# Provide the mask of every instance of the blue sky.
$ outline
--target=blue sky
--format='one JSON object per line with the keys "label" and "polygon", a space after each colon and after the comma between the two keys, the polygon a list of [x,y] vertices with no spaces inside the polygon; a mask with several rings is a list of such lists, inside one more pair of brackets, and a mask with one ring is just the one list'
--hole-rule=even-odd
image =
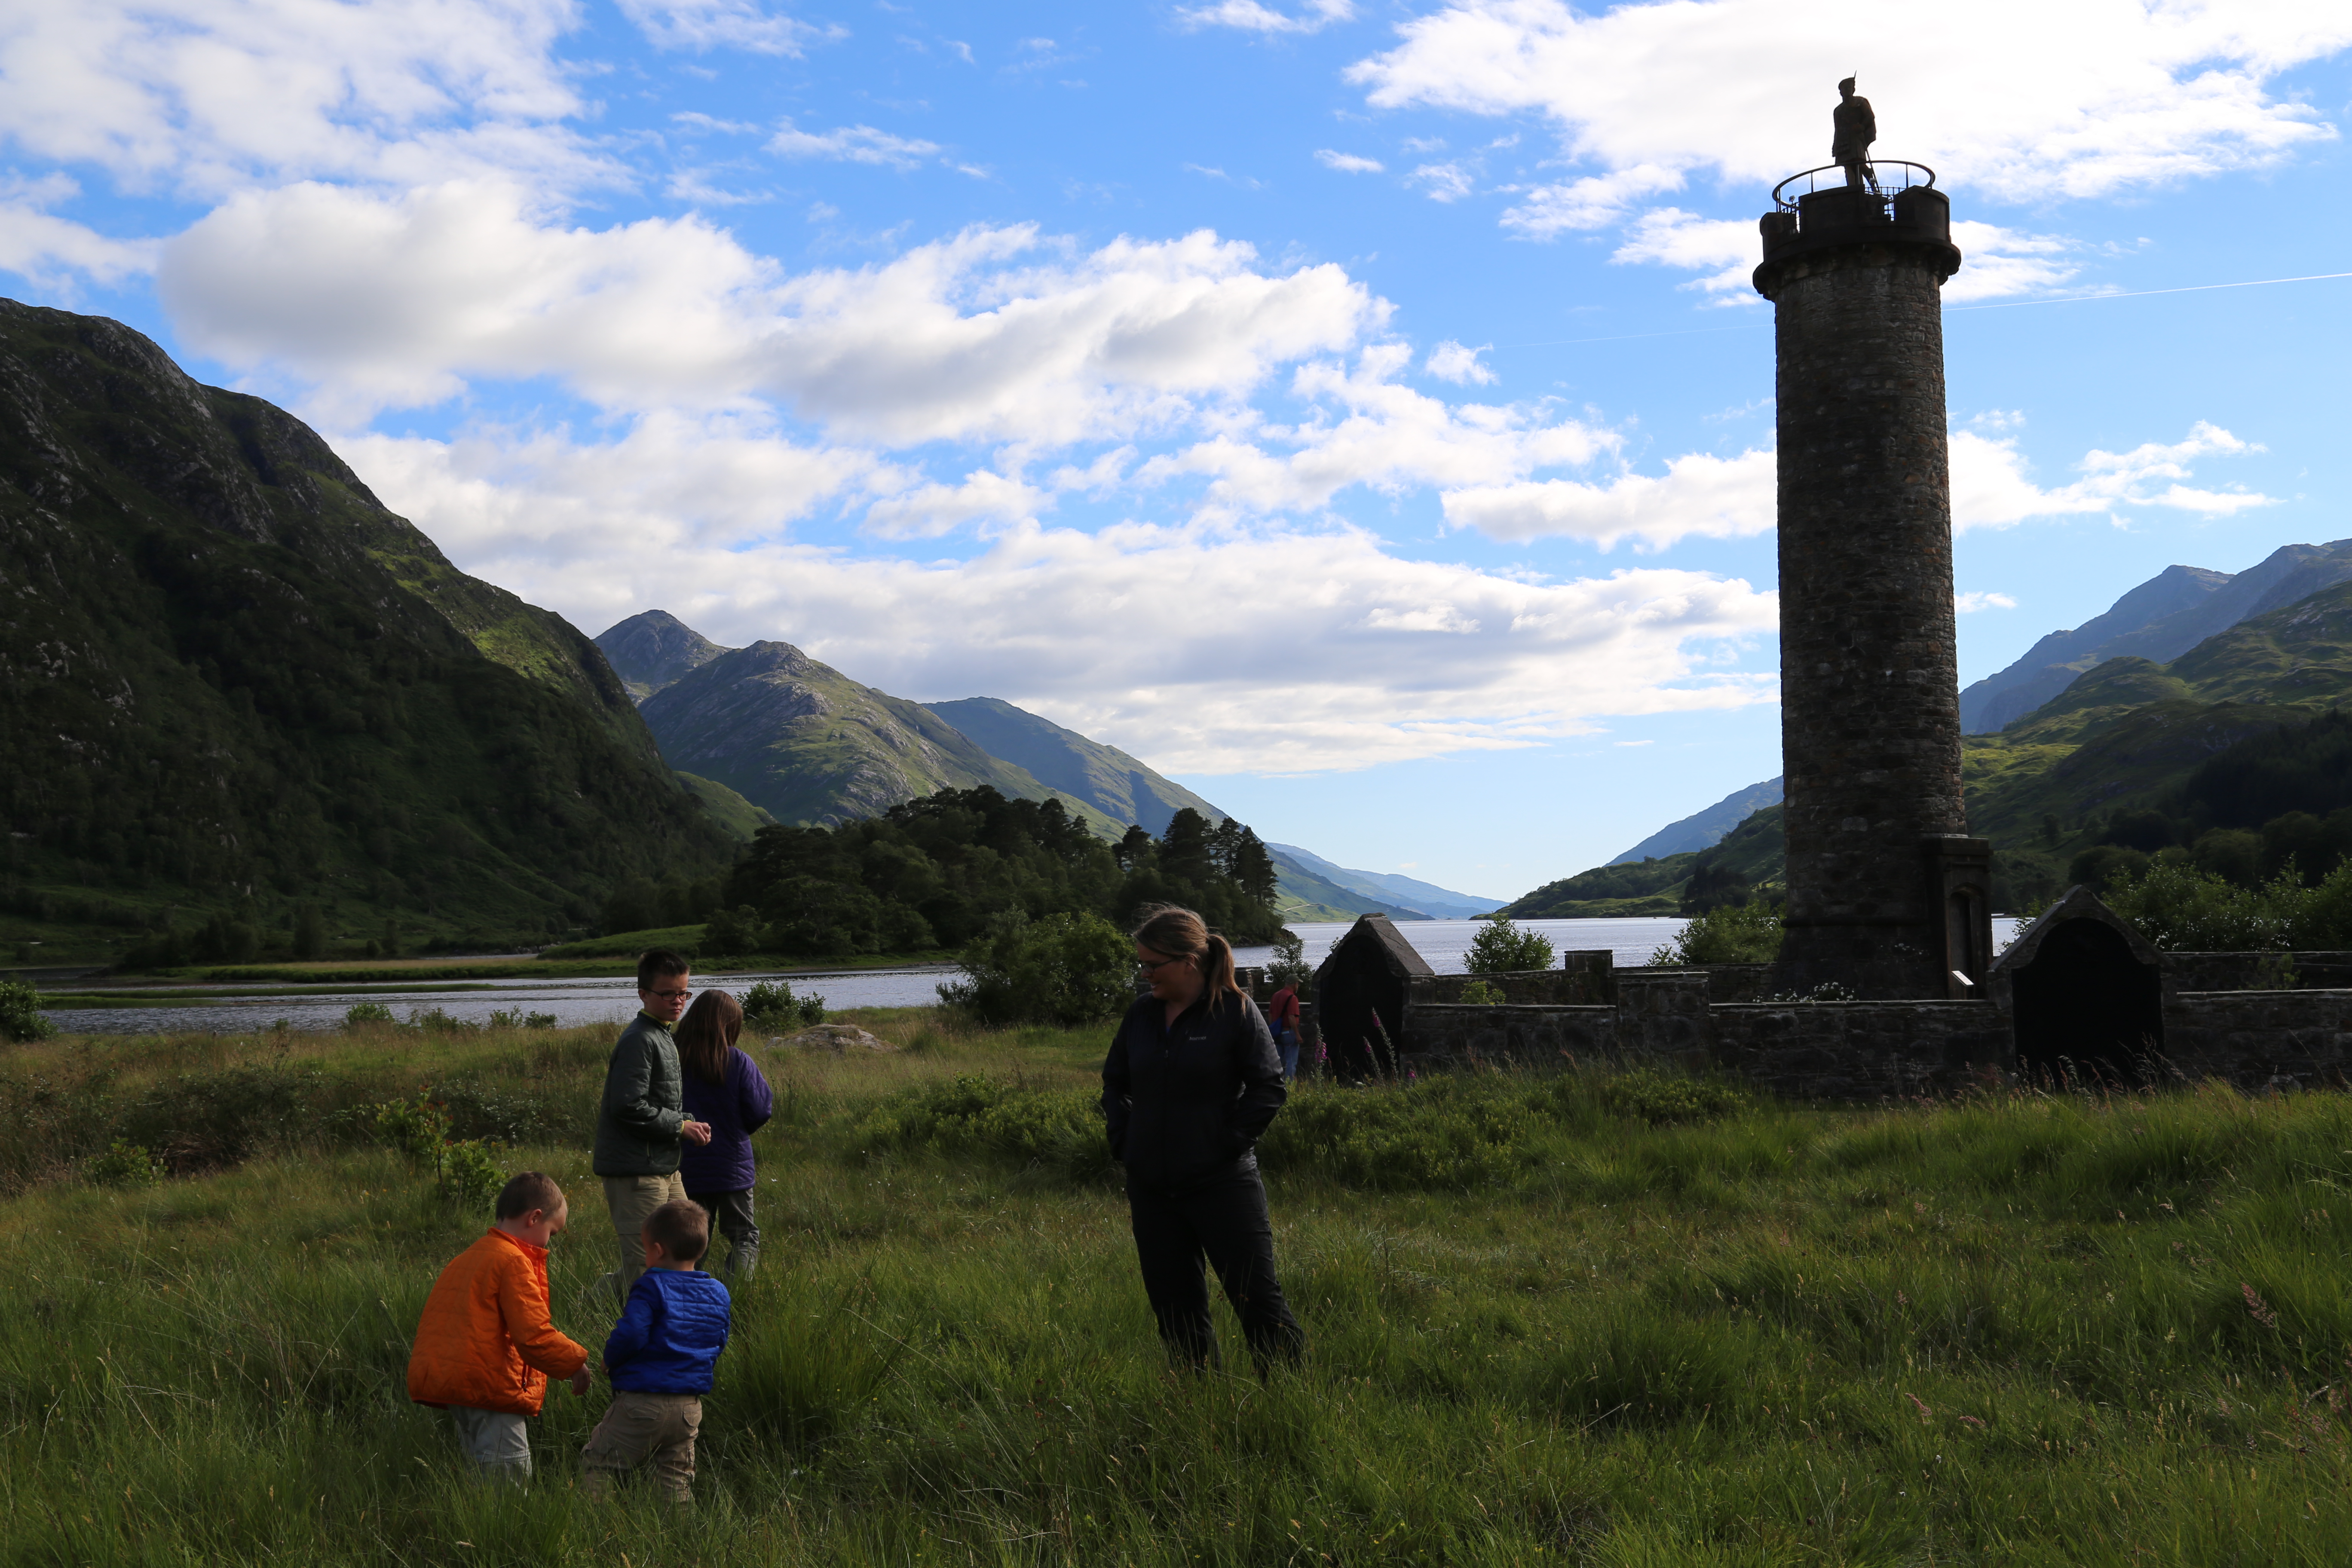
{"label": "blue sky", "polygon": [[2173,562],[2241,570],[2282,543],[2352,535],[2343,391],[2352,279],[2205,288],[2352,270],[2346,145],[2352,14],[2339,5],[1821,4],[1692,0],[1577,11],[1550,0],[1253,0],[1131,5],[508,0],[84,0],[0,5],[0,266],[15,298],[120,317],[153,334],[197,374],[295,407],[462,565],[595,630],[658,605],[728,644],[776,637],[896,694],[1003,697],[1134,752],[1286,843],[1501,897],[1601,861],[1665,822],[1778,770],[1769,312],[1745,282],[1770,184],[1825,158],[1835,79],[1853,71],[1878,109],[1880,153],[1937,167],[1969,259],[1946,293],[1963,679],[1982,676]]}

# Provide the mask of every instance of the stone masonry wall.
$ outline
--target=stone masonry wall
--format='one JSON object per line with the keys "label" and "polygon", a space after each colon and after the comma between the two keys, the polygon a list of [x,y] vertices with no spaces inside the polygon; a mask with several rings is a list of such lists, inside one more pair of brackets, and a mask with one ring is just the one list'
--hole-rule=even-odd
{"label": "stone masonry wall", "polygon": [[2244,1089],[2352,1087],[2352,990],[2180,993],[2166,1012],[2165,1057],[2171,1069],[2190,1080],[2217,1077]]}
{"label": "stone masonry wall", "polygon": [[1617,1008],[1602,1005],[1471,1005],[1430,1004],[1412,1005],[1407,1014],[1408,1063],[1435,1065],[1476,1061],[1559,1064],[1563,1055],[1582,1061],[1605,1061],[1617,1056]]}
{"label": "stone masonry wall", "polygon": [[[1721,1071],[1792,1100],[1874,1100],[1891,1096],[1948,1093],[2014,1077],[2014,1038],[2009,1015],[1990,1000],[1708,1004],[1706,977],[1696,971],[1635,972],[1619,976],[1624,984],[1616,1006],[1413,1005],[1406,1015],[1407,1060],[1424,1067],[1476,1060],[1643,1062]],[[2352,1088],[2352,989],[2177,993],[2165,1008],[2167,1069],[2188,1080],[2218,1079],[2245,1089]]]}
{"label": "stone masonry wall", "polygon": [[1940,286],[1945,247],[1864,243],[1760,268],[1758,284],[1775,302],[1777,340],[1778,530],[1789,904],[1782,966],[1793,989],[1837,980],[1873,998],[1944,995],[1939,912],[1930,909],[1923,839],[1967,832],[1961,788]]}
{"label": "stone masonry wall", "polygon": [[2180,991],[2210,992],[2287,989],[2292,990],[2352,988],[2352,952],[2329,951],[2292,952],[2164,952],[2160,963],[2167,980]]}

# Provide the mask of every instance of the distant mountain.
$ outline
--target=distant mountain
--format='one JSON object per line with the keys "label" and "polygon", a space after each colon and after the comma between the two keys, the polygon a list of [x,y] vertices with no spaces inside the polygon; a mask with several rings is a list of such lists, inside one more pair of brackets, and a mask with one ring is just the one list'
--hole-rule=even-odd
{"label": "distant mountain", "polygon": [[103,936],[155,938],[218,917],[210,950],[289,942],[297,905],[317,904],[331,943],[373,938],[394,918],[410,943],[427,936],[507,941],[562,932],[626,878],[706,877],[730,859],[728,834],[670,773],[604,655],[561,618],[457,571],[425,535],[386,509],[313,430],[261,399],[194,383],[156,344],[118,322],[0,300],[0,577],[16,588],[0,625],[0,732],[7,737],[0,900],[6,937],[97,953]]}
{"label": "distant mountain", "polygon": [[1267,847],[1278,858],[1288,857],[1301,868],[1360,897],[1382,900],[1432,918],[1470,918],[1497,910],[1507,900],[1455,892],[1400,874],[1369,872],[1344,868],[1298,847],[1271,844]]}
{"label": "distant mountain", "polygon": [[1783,797],[1783,778],[1777,775],[1771,779],[1743,788],[1700,812],[1668,825],[1610,862],[1612,867],[1705,849],[1717,843],[1756,811],[1780,804]]}
{"label": "distant mountain", "polygon": [[1026,771],[1042,784],[1088,804],[1116,823],[1139,825],[1158,837],[1177,810],[1189,805],[1214,825],[1227,815],[1198,795],[1168,779],[1122,751],[1070,731],[999,699],[973,698],[927,704],[929,710],[989,753]]}
{"label": "distant mountain", "polygon": [[1362,913],[1382,913],[1401,921],[1430,919],[1424,912],[1373,898],[1328,879],[1297,858],[1296,852],[1267,846],[1277,873],[1277,910],[1286,921],[1351,921]]}
{"label": "distant mountain", "polygon": [[712,658],[654,693],[639,710],[672,766],[728,786],[782,822],[827,826],[879,816],[897,804],[946,789],[987,785],[1010,797],[1040,800],[1057,796],[1089,826],[1115,840],[1125,828],[1083,800],[1044,785],[1030,773],[992,754],[920,704],[866,687],[783,642],[763,641]]}
{"label": "distant mountain", "polygon": [[634,700],[638,704],[694,669],[731,650],[716,644],[662,610],[655,609],[629,617],[599,635],[594,641],[619,675]]}
{"label": "distant mountain", "polygon": [[1965,689],[1960,698],[1963,730],[1969,733],[1996,732],[2063,693],[2080,675],[2108,659],[2132,656],[2160,662],[2176,658],[2208,638],[2246,619],[2294,603],[2352,577],[2352,539],[2320,545],[2284,545],[2254,567],[2234,575],[2207,569],[2175,565],[2122,596],[2108,611],[2076,630],[2049,634],[2011,666]]}

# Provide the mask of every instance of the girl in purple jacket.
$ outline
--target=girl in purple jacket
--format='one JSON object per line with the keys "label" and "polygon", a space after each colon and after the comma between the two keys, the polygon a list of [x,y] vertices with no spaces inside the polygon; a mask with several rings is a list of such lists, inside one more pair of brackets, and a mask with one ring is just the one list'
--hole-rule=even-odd
{"label": "girl in purple jacket", "polygon": [[739,1002],[726,991],[712,989],[699,994],[675,1029],[687,1117],[709,1123],[711,1133],[706,1144],[682,1146],[678,1170],[689,1199],[710,1214],[714,1228],[730,1243],[724,1272],[739,1280],[751,1276],[757,1262],[760,1235],[754,1217],[755,1161],[749,1139],[772,1116],[772,1090],[751,1058],[735,1046],[744,1018]]}

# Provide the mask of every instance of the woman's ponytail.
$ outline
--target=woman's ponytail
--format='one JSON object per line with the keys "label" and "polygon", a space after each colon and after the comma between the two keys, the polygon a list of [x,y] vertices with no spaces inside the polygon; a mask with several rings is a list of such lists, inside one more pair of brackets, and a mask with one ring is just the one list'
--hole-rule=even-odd
{"label": "woman's ponytail", "polygon": [[1233,950],[1225,936],[1213,931],[1206,934],[1202,971],[1208,992],[1213,998],[1223,992],[1239,993]]}

